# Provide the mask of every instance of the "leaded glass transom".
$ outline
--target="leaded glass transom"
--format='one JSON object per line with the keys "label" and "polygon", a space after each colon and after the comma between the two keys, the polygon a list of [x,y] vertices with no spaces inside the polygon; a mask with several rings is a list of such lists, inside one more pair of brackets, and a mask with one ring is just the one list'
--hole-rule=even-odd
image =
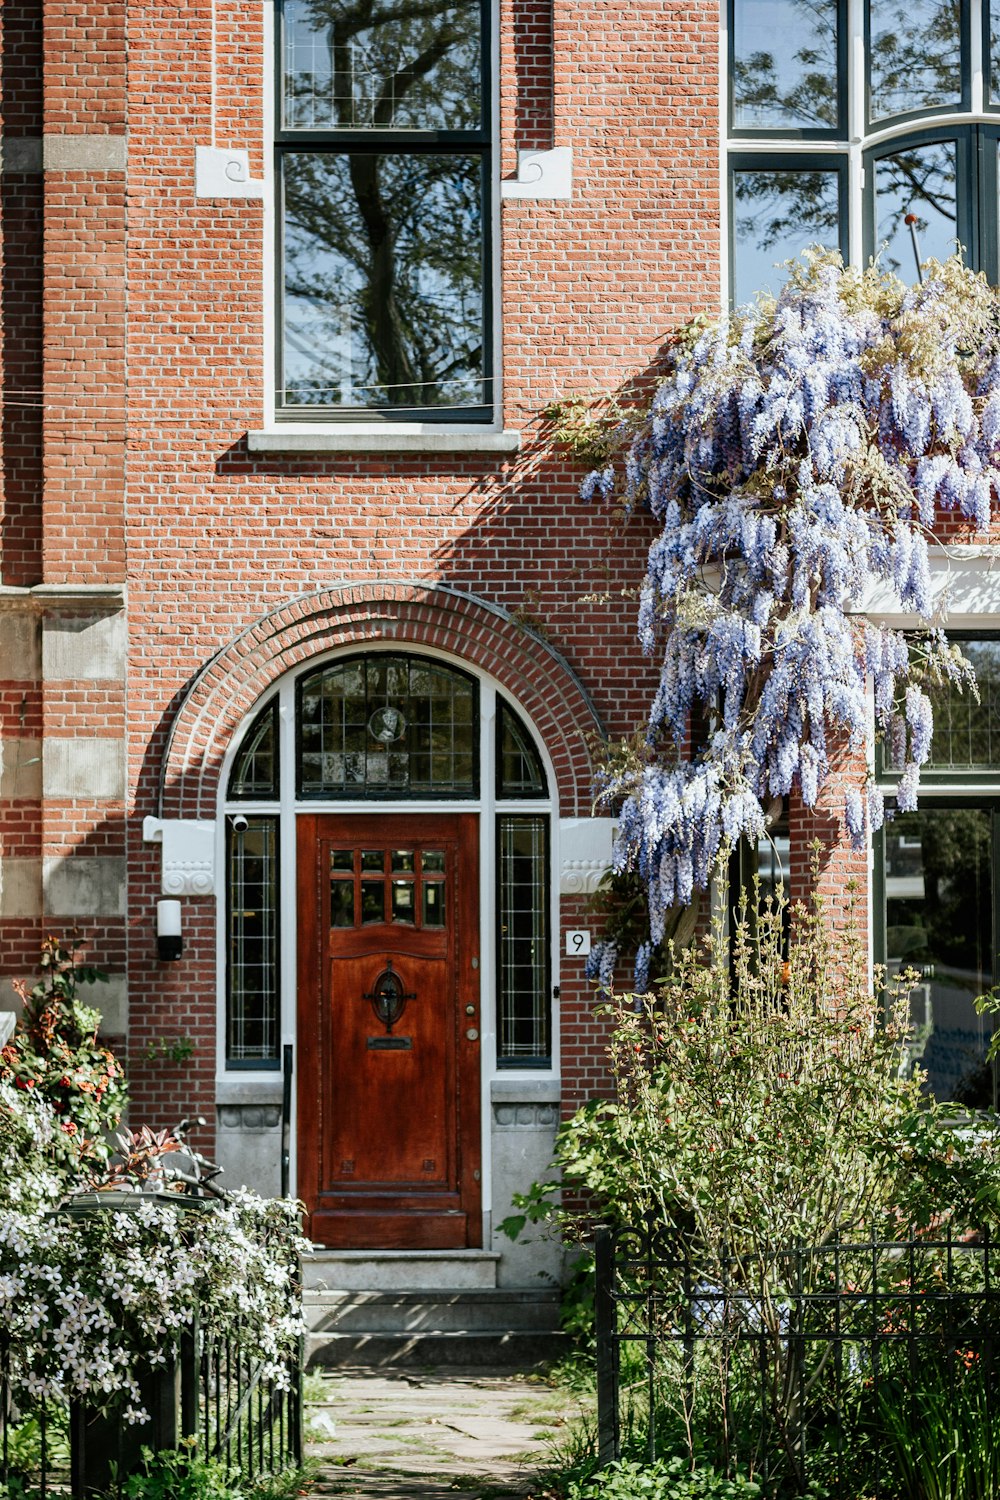
{"label": "leaded glass transom", "polygon": [[416,656],[377,654],[341,661],[307,677],[300,685],[298,699],[298,787],[301,798],[383,798],[404,797],[457,798],[478,796],[478,690],[475,680],[444,664]]}
{"label": "leaded glass transom", "polygon": [[276,712],[276,699],[266,706],[252,724],[236,757],[228,787],[228,795],[232,799],[274,800],[278,795],[279,760]]}
{"label": "leaded glass transom", "polygon": [[526,726],[513,709],[502,700],[498,700],[497,723],[497,795],[501,797],[543,797],[547,795],[546,778],[539,753]]}

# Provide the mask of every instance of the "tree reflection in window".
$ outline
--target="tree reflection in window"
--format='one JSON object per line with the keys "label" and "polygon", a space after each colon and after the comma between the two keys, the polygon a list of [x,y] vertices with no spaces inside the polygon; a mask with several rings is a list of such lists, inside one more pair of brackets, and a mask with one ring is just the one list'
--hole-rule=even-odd
{"label": "tree reflection in window", "polygon": [[890,975],[910,968],[916,977],[910,994],[911,1034],[907,1057],[926,1071],[930,1090],[940,1099],[951,1099],[974,1108],[995,1103],[995,1070],[984,1061],[992,1030],[991,1018],[978,1016],[973,1002],[994,984],[994,905],[997,822],[990,808],[952,805],[932,807],[897,816],[885,833],[885,957]]}
{"label": "tree reflection in window", "polygon": [[[918,260],[948,257],[960,245],[972,265],[997,276],[997,145],[1000,123],[972,118],[972,39],[985,25],[981,0],[868,0],[862,27],[845,36],[849,6],[824,0],[731,0],[732,64],[731,159],[733,218],[733,291],[737,302],[761,286],[777,292],[786,274],[773,268],[799,253],[805,243],[845,248],[852,243],[910,282],[918,280]],[[860,171],[848,177],[847,85],[864,95],[870,132],[900,120],[913,122],[913,132],[864,151],[864,194]],[[990,100],[1000,102],[998,0],[994,0],[989,17]],[[780,142],[813,137],[817,153],[797,162],[779,158]],[[947,111],[969,114],[969,124],[952,122],[938,134],[933,117]],[[846,190],[835,203],[831,188],[837,170]]]}
{"label": "tree reflection in window", "polygon": [[735,7],[733,45],[733,124],[736,129],[767,130],[784,128],[836,130],[840,124],[840,92],[838,85],[839,7],[836,0],[812,0],[807,5],[800,0],[745,0]]}
{"label": "tree reflection in window", "polygon": [[384,0],[285,0],[283,32],[282,129],[284,303],[281,402],[284,406],[362,408],[401,414],[408,408],[488,415],[485,201],[489,177],[483,82],[483,7],[480,0]]}
{"label": "tree reflection in window", "polygon": [[960,0],[878,0],[870,6],[869,33],[869,87],[871,120],[883,120],[907,113],[949,106],[956,108],[962,103],[962,45]]}

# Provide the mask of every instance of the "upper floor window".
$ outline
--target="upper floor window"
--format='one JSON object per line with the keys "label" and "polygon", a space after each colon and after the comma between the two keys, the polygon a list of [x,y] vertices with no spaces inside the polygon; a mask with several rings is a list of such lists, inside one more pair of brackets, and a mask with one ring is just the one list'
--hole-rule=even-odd
{"label": "upper floor window", "polygon": [[729,102],[729,183],[731,290],[737,304],[764,287],[776,292],[783,277],[778,264],[814,243],[841,250],[846,260],[863,265],[873,254],[908,281],[917,280],[919,260],[948,257],[960,244],[968,263],[998,279],[998,150],[1000,146],[1000,0],[867,0],[862,8],[840,0],[729,0],[730,95]]}
{"label": "upper floor window", "polygon": [[284,0],[280,7],[278,173],[280,192],[281,329],[277,407],[284,416],[328,418],[334,414],[395,419],[487,420],[492,414],[490,317],[488,0],[331,0]]}

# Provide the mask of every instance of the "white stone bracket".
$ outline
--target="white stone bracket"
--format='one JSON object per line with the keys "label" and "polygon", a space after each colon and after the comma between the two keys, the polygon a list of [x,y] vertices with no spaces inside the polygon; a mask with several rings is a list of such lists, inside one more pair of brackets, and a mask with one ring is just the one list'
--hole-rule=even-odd
{"label": "white stone bracket", "polygon": [[250,178],[249,155],[246,149],[197,146],[195,150],[195,191],[198,198],[237,198],[260,199],[264,198],[264,181]]}
{"label": "white stone bracket", "polygon": [[572,147],[558,147],[547,151],[519,150],[517,176],[515,180],[507,179],[501,181],[501,198],[506,199],[524,198],[547,199],[570,199],[572,195]]}
{"label": "white stone bracket", "polygon": [[215,838],[216,826],[214,820],[169,820],[146,816],[143,821],[143,841],[162,844],[161,890],[164,895],[177,897],[215,895],[217,891],[215,860]]}
{"label": "white stone bracket", "polygon": [[560,819],[560,868],[559,889],[561,895],[589,895],[596,891],[602,878],[611,865],[615,822],[607,818]]}

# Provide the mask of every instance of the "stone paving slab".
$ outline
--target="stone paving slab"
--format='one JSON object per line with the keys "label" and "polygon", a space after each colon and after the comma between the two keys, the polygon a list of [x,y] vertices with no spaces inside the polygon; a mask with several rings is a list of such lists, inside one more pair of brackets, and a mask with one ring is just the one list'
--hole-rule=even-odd
{"label": "stone paving slab", "polygon": [[459,1371],[453,1368],[421,1371],[408,1368],[392,1370],[339,1370],[324,1376],[321,1388],[312,1380],[306,1407],[308,1452],[322,1463],[315,1494],[318,1500],[335,1497],[358,1500],[500,1500],[523,1496],[541,1500],[544,1492],[536,1480],[536,1469],[548,1459],[547,1442],[580,1410],[574,1398],[520,1372]]}

